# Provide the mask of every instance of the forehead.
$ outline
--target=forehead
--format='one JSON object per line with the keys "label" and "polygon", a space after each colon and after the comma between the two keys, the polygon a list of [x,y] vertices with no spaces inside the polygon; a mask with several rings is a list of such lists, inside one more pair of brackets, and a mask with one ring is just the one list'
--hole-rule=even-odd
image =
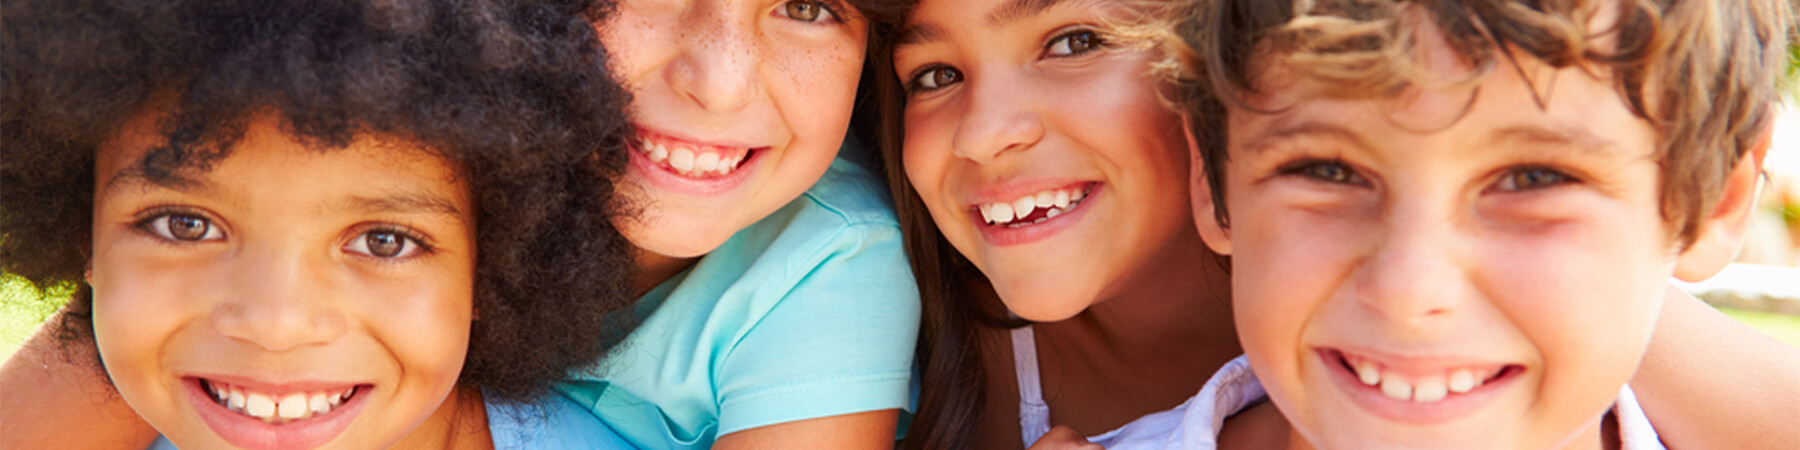
{"label": "forehead", "polygon": [[949,39],[951,34],[975,28],[986,29],[1001,29],[1048,13],[1053,10],[1074,7],[1109,7],[1113,2],[1094,0],[925,0],[918,3],[899,36],[898,44],[903,47],[908,45],[934,43]]}

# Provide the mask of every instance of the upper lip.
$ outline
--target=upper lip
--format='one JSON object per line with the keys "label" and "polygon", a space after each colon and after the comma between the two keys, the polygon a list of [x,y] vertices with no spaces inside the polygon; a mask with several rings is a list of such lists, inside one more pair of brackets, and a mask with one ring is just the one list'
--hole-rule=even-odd
{"label": "upper lip", "polygon": [[691,136],[668,130],[651,127],[634,123],[635,131],[640,134],[647,134],[656,135],[662,138],[689,142],[701,145],[720,147],[732,147],[753,149],[770,147],[766,145],[758,145],[727,139],[701,138]]}
{"label": "upper lip", "polygon": [[[250,376],[215,374],[206,374],[194,373],[186,376],[230,385],[259,392],[274,394],[297,392],[312,392],[333,390],[356,386],[374,384],[367,381],[341,381],[306,379],[285,379],[273,376]],[[283,381],[267,381],[272,379],[279,379]]]}
{"label": "upper lip", "polygon": [[1045,191],[1075,187],[1091,183],[1087,181],[1071,179],[1041,179],[1016,182],[1009,182],[979,189],[965,196],[965,200],[971,206],[977,206],[990,203],[1010,202],[1025,196]]}

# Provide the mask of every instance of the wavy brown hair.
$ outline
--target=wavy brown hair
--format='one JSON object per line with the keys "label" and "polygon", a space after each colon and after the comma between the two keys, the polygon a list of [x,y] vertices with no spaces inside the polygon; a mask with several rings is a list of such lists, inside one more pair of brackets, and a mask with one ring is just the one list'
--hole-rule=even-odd
{"label": "wavy brown hair", "polygon": [[[1325,86],[1313,95],[1355,98],[1388,97],[1408,87],[1476,82],[1516,55],[1527,55],[1555,68],[1577,67],[1608,74],[1633,113],[1653,124],[1658,134],[1656,156],[1661,164],[1661,211],[1679,243],[1690,243],[1705,212],[1712,209],[1734,164],[1764,137],[1783,85],[1789,42],[1794,41],[1796,5],[1789,0],[1682,1],[1674,0],[1510,0],[1414,1],[1380,0],[1191,0],[1195,19],[1177,30],[1202,59],[1199,72],[1206,81],[1191,83],[1184,96],[1198,135],[1207,178],[1217,204],[1224,205],[1222,169],[1226,160],[1224,105],[1245,106],[1244,96],[1256,94],[1259,70],[1278,63]],[[1459,56],[1476,71],[1461,80],[1430,80],[1419,66],[1413,46],[1418,20],[1431,20]],[[1229,224],[1223,208],[1217,208],[1220,223]]]}
{"label": "wavy brown hair", "polygon": [[616,212],[612,179],[623,170],[626,155],[621,150],[627,94],[605,69],[605,55],[590,24],[608,12],[611,3],[585,0],[268,0],[8,0],[3,6],[0,81],[0,270],[27,279],[40,289],[73,284],[78,288],[56,333],[65,345],[92,346],[90,295],[82,278],[90,248],[95,154],[100,145],[117,134],[126,120],[152,106],[169,114],[159,125],[166,142],[151,149],[138,165],[151,179],[204,170],[229,155],[250,120],[261,114],[279,118],[282,131],[322,152],[340,149],[361,135],[414,141],[457,168],[476,205],[475,319],[460,382],[502,398],[523,399],[605,354],[603,335],[623,332],[630,324],[608,322],[607,313],[629,305],[630,247],[608,220]]}

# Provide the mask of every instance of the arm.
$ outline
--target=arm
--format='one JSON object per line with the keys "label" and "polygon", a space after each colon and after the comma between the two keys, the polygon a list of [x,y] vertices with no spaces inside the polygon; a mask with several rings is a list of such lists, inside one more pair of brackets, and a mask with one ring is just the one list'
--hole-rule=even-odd
{"label": "arm", "polygon": [[64,347],[53,334],[55,325],[61,321],[64,313],[60,311],[46,321],[0,369],[0,419],[0,448],[119,449],[144,449],[159,435],[135,413],[110,387],[98,368],[90,366],[96,361],[96,349],[89,343]]}
{"label": "arm", "polygon": [[724,450],[769,449],[887,449],[893,447],[898,411],[890,409],[849,414],[788,422],[743,430],[725,435],[715,442],[714,448]]}
{"label": "arm", "polygon": [[1672,448],[1793,448],[1800,445],[1800,398],[1800,350],[1783,344],[1715,310],[1689,295],[1671,286],[1649,348],[1632,383],[1642,406],[1664,442]]}

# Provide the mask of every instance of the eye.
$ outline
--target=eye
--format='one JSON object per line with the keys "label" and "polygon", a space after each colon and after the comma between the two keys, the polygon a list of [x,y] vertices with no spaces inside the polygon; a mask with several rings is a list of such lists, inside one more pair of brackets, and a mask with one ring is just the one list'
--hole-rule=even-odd
{"label": "eye", "polygon": [[1056,36],[1046,45],[1045,56],[1073,56],[1087,53],[1106,45],[1104,39],[1096,32],[1092,30],[1078,30]]}
{"label": "eye", "polygon": [[794,0],[784,3],[779,11],[781,15],[802,22],[814,23],[827,21],[836,17],[831,8],[822,2],[813,0]]}
{"label": "eye", "polygon": [[223,234],[210,220],[200,215],[185,213],[165,213],[150,218],[142,222],[138,226],[161,238],[170,240],[192,242],[218,240],[225,238]]}
{"label": "eye", "polygon": [[909,91],[918,92],[928,92],[960,82],[963,77],[962,73],[953,67],[939,65],[929,67],[915,75],[909,84]]}
{"label": "eye", "polygon": [[409,257],[429,249],[404,231],[395,229],[377,229],[362,233],[351,240],[344,248],[347,251],[376,257],[393,259]]}
{"label": "eye", "polygon": [[1511,170],[1502,176],[1494,188],[1506,191],[1519,191],[1543,189],[1576,182],[1574,178],[1562,172],[1553,169],[1541,167],[1525,167]]}
{"label": "eye", "polygon": [[1362,184],[1366,181],[1346,164],[1338,161],[1309,161],[1293,165],[1283,169],[1282,173],[1296,175],[1323,182],[1341,184]]}

